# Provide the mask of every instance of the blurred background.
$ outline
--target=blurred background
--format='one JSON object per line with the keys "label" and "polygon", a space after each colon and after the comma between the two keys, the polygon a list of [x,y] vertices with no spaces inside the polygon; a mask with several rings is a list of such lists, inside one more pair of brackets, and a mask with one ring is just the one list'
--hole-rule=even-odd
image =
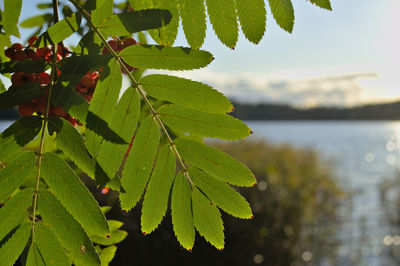
{"label": "blurred background", "polygon": [[[106,216],[125,222],[123,228],[130,233],[118,246],[117,256],[110,265],[356,265],[396,265],[400,263],[400,123],[400,92],[398,85],[400,54],[400,36],[396,34],[400,19],[396,13],[400,8],[399,0],[374,1],[370,0],[331,0],[333,11],[329,12],[312,5],[309,1],[293,1],[296,18],[293,34],[286,33],[277,26],[268,9],[267,32],[260,44],[255,46],[241,36],[234,51],[221,45],[208,24],[207,39],[202,49],[211,51],[216,58],[208,69],[171,73],[210,84],[227,95],[235,104],[233,115],[247,122],[254,133],[248,140],[232,143],[209,141],[247,165],[256,175],[258,182],[256,187],[239,190],[251,203],[255,218],[251,220],[239,220],[223,214],[227,247],[222,252],[214,249],[197,235],[194,250],[190,253],[180,247],[173,234],[170,216],[166,216],[160,228],[148,236],[142,236],[140,229],[140,207],[121,214],[116,193],[111,191],[105,195],[88,182],[101,204],[114,206]],[[22,20],[45,11],[37,9],[36,5],[45,0],[24,0]],[[1,112],[0,130],[4,130],[15,117],[15,111]],[[181,30],[175,45],[187,45]],[[24,38],[16,41],[24,42],[33,31],[27,28],[21,34]],[[66,42],[74,43],[78,37],[73,36]],[[7,78],[2,78],[7,88]]]}

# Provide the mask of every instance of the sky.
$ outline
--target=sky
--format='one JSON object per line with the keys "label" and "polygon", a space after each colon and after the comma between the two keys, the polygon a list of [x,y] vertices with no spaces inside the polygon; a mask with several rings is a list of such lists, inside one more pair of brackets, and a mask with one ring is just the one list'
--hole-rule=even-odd
{"label": "sky", "polygon": [[[171,73],[173,74],[204,82],[213,86],[234,100],[255,103],[263,102],[286,103],[302,107],[339,105],[350,106],[368,103],[400,100],[400,89],[398,84],[400,55],[398,48],[400,44],[400,36],[397,28],[400,23],[400,17],[396,13],[400,8],[400,0],[331,0],[333,11],[325,11],[305,0],[293,1],[295,12],[295,26],[292,34],[283,31],[275,22],[267,4],[267,29],[264,37],[258,45],[254,45],[245,39],[241,32],[235,51],[231,50],[220,43],[212,30],[212,26],[208,24],[206,40],[202,48],[213,53],[215,60],[206,68],[200,70]],[[24,0],[23,10],[22,19],[38,12],[34,4],[45,1]],[[175,45],[187,46],[182,30],[180,30]]]}

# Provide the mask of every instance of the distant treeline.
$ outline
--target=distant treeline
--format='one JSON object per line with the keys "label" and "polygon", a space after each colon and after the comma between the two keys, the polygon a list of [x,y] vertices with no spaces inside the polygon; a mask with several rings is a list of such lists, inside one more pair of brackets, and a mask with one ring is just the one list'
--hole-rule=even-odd
{"label": "distant treeline", "polygon": [[235,109],[232,115],[242,120],[400,120],[400,101],[386,104],[372,104],[349,108],[331,107],[318,107],[306,109],[295,108],[288,105],[278,104],[252,104],[234,103]]}

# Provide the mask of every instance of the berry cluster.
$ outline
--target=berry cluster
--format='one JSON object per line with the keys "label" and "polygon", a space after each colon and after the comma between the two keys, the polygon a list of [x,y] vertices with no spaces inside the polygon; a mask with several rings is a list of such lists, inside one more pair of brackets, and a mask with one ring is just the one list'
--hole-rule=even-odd
{"label": "berry cluster", "polygon": [[[127,39],[115,41],[117,40],[112,40],[108,41],[108,43],[115,52],[119,52],[123,50],[125,48],[129,46],[138,44],[136,40],[132,38],[125,38]],[[129,71],[130,72],[131,72],[138,69],[131,66],[122,60]],[[107,47],[104,47],[102,53],[105,54],[111,53],[110,52]],[[121,69],[123,74],[125,74],[125,70]]]}

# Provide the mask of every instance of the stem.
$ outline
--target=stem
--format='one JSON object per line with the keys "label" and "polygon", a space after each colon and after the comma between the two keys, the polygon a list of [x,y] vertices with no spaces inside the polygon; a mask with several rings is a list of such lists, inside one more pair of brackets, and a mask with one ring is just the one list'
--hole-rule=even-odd
{"label": "stem", "polygon": [[135,79],[129,71],[120,57],[112,48],[108,43],[106,39],[98,29],[92,22],[88,13],[74,0],[69,0],[85,18],[88,22],[89,25],[92,29],[100,38],[104,44],[108,49],[112,55],[118,62],[122,69],[124,70],[131,82],[133,87],[136,89],[146,104],[149,108],[154,118],[160,126],[162,131],[166,137],[169,143],[171,148],[178,160],[183,169],[184,174],[193,189],[194,184],[189,175],[188,174],[188,169],[184,162],[182,157],[176,148],[176,146],[173,141],[169,133],[166,128],[159,115],[150,102],[147,97],[143,88]]}
{"label": "stem", "polygon": [[[57,72],[57,56],[58,46],[56,43],[52,48],[53,57],[52,58],[52,65],[50,77],[50,82],[48,91],[48,95],[47,99],[43,125],[42,125],[40,141],[38,153],[38,168],[35,187],[33,200],[32,207],[33,212],[32,213],[32,243],[34,242],[35,234],[35,229],[36,217],[38,194],[40,177],[41,173],[41,166],[43,154],[45,138],[45,133],[48,123],[49,113],[51,102],[52,91],[54,86]],[[53,9],[58,10],[58,0],[53,0]],[[58,17],[58,12],[57,15],[55,13],[55,24]]]}

